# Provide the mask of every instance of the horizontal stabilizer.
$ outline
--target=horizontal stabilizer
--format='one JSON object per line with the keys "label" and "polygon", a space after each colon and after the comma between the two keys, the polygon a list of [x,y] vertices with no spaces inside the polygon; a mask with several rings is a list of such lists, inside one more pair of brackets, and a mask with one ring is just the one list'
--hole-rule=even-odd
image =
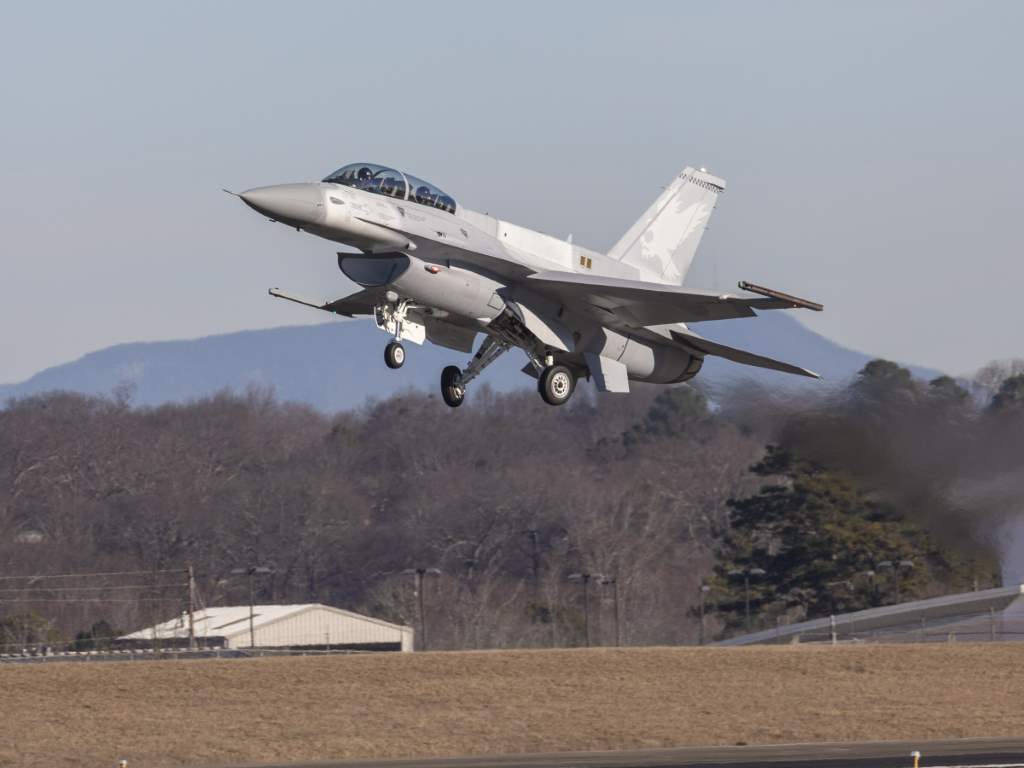
{"label": "horizontal stabilizer", "polygon": [[700,354],[720,357],[741,364],[814,378],[821,378],[819,374],[801,367],[746,351],[724,345],[705,338],[689,330],[685,331],[674,329],[670,332],[673,339],[678,343]]}
{"label": "horizontal stabilizer", "polygon": [[366,289],[337,300],[326,302],[309,298],[272,287],[268,292],[272,296],[335,314],[351,317],[358,315],[373,315],[374,307],[379,301],[381,292],[379,288]]}

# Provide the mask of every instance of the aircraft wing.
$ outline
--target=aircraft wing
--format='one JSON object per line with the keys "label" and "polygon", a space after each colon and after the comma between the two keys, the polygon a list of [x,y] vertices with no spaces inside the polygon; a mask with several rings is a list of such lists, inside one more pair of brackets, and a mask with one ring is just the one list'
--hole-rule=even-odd
{"label": "aircraft wing", "polygon": [[689,289],[679,286],[559,271],[543,271],[529,276],[527,283],[539,291],[569,306],[582,303],[611,315],[621,324],[636,327],[756,316],[756,309],[806,308],[821,311],[822,305],[748,283],[740,283],[740,287],[761,295],[756,297]]}
{"label": "aircraft wing", "polygon": [[688,329],[671,329],[670,334],[674,341],[693,352],[703,355],[710,355],[724,358],[741,364],[815,378],[821,378],[819,374],[801,367],[715,342],[705,338]]}
{"label": "aircraft wing", "polygon": [[353,317],[357,315],[373,315],[374,307],[380,300],[383,289],[379,288],[366,289],[333,301],[325,302],[305,297],[275,288],[270,288],[269,295],[291,301],[306,306],[349,317]]}

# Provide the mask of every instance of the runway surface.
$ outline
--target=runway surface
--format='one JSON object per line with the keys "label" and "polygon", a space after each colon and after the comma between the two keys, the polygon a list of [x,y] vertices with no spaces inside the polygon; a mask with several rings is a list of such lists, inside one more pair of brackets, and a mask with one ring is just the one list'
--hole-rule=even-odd
{"label": "runway surface", "polygon": [[737,768],[810,768],[815,765],[830,768],[909,768],[914,765],[911,753],[916,750],[921,753],[920,768],[986,767],[991,768],[1024,768],[1024,738],[998,738],[994,739],[966,739],[926,742],[881,742],[712,747],[600,752],[531,754],[476,757],[415,759],[372,761],[326,761],[301,763],[243,764],[231,768],[715,768],[722,765]]}

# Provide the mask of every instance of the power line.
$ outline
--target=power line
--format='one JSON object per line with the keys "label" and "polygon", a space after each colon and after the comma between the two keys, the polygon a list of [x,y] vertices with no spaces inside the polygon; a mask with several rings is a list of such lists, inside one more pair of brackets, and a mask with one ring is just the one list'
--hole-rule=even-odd
{"label": "power line", "polygon": [[17,580],[32,581],[38,581],[48,579],[75,578],[107,577],[131,575],[146,575],[167,574],[172,573],[179,574],[184,572],[183,568],[176,569],[160,569],[156,570],[107,572],[93,573],[73,573],[15,576],[0,576],[0,580],[7,581]]}
{"label": "power line", "polygon": [[0,588],[0,593],[13,593],[40,592],[51,593],[49,592],[100,591],[135,590],[180,589],[187,585],[183,583],[174,583],[170,584],[142,585],[83,586],[26,587],[20,588]]}
{"label": "power line", "polygon": [[153,602],[166,603],[172,601],[181,601],[181,596],[174,596],[159,598],[148,598],[144,597],[130,598],[109,598],[80,596],[82,597],[54,598],[0,598],[0,603],[15,604],[58,603],[128,603],[133,604],[141,602]]}

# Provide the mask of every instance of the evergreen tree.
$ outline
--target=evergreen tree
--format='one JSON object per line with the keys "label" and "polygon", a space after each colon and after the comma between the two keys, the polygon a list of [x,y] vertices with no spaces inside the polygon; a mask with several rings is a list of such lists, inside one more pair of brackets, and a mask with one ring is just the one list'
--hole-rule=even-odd
{"label": "evergreen tree", "polygon": [[[724,541],[712,590],[727,631],[744,628],[747,583],[753,631],[773,625],[778,616],[798,620],[904,601],[943,592],[969,589],[979,567],[961,553],[940,545],[927,531],[903,518],[896,511],[861,491],[850,478],[801,458],[786,449],[770,446],[764,459],[751,469],[755,474],[772,480],[751,497],[730,501],[731,529]],[[989,579],[993,568],[991,561],[983,566]]]}
{"label": "evergreen tree", "polygon": [[998,392],[994,397],[990,405],[991,412],[1024,412],[1024,374],[1018,374],[1003,381]]}
{"label": "evergreen tree", "polygon": [[624,434],[624,441],[627,445],[646,438],[665,437],[677,437],[684,434],[696,424],[708,418],[710,413],[707,399],[701,391],[692,386],[686,385],[664,390],[656,396],[642,421]]}

